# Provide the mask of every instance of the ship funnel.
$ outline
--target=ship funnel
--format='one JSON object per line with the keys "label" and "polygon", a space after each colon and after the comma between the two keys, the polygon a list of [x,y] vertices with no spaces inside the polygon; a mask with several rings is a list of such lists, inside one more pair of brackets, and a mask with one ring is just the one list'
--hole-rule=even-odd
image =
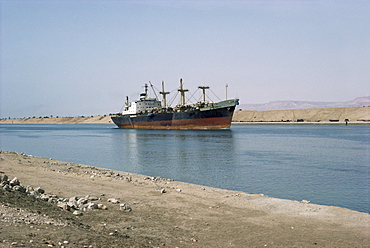
{"label": "ship funnel", "polygon": [[141,93],[140,96],[141,101],[142,99],[146,99],[148,97],[147,93],[148,89],[148,85],[146,83],[144,86],[145,90],[145,93]]}
{"label": "ship funnel", "polygon": [[147,95],[148,89],[148,84],[145,84],[144,89],[145,87],[145,95]]}

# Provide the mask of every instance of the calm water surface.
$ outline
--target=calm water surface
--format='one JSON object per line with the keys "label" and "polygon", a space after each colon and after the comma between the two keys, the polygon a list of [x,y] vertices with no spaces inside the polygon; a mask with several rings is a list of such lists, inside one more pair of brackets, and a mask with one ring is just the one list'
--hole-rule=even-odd
{"label": "calm water surface", "polygon": [[0,149],[21,152],[37,156],[48,157],[64,161],[73,162],[152,176],[158,176],[203,185],[252,193],[260,193],[273,197],[296,200],[309,200],[313,203],[339,206],[370,213],[370,126],[304,125],[233,125],[231,130],[135,130],[119,129],[112,125],[44,125],[0,125]]}

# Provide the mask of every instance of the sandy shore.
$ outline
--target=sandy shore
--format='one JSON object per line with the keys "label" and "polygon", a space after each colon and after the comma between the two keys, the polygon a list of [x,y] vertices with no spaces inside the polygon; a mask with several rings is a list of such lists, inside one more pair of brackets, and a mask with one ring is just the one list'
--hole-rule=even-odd
{"label": "sandy shore", "polygon": [[341,108],[325,108],[303,109],[274,110],[266,111],[255,111],[251,110],[235,111],[232,121],[246,124],[261,123],[306,124],[345,124],[346,120],[350,124],[361,124],[370,125],[370,107],[343,107]]}
{"label": "sandy shore", "polygon": [[[281,124],[345,124],[347,119],[348,124],[355,124],[370,125],[370,107],[344,107],[342,108],[326,108],[304,109],[282,110],[260,111],[247,110],[239,111],[235,111],[232,120],[234,124]],[[91,116],[89,117],[70,117],[48,118],[32,118],[10,119],[0,119],[0,124],[114,124],[109,116]]]}
{"label": "sandy shore", "polygon": [[48,118],[34,118],[2,119],[0,120],[0,124],[113,124],[113,121],[112,121],[110,116],[96,116],[90,117],[92,116],[88,117],[70,117]]}
{"label": "sandy shore", "polygon": [[[76,216],[71,211],[60,209],[54,204],[33,197],[24,193],[0,190],[1,209],[0,220],[0,246],[27,246],[46,247],[50,246],[79,247],[294,247],[370,247],[370,215],[338,207],[317,205],[309,203],[272,198],[262,195],[231,191],[174,181],[169,179],[157,178],[59,161],[12,152],[0,151],[0,176],[6,175],[11,179],[16,176],[22,185],[44,188],[46,194],[54,194],[67,199],[72,197],[95,196],[96,202],[107,206],[108,210],[85,210],[82,216]],[[132,211],[121,210],[119,205],[107,201],[111,198],[118,199],[121,203],[131,207]]]}

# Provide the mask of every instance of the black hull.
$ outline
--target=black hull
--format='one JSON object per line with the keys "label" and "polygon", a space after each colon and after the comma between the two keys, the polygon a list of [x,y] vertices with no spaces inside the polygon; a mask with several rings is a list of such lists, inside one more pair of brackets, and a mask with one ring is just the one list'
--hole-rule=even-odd
{"label": "black hull", "polygon": [[111,117],[114,123],[121,128],[132,128],[155,129],[217,129],[230,128],[232,116],[235,109],[235,105],[221,108],[206,110],[202,111],[198,109],[176,112],[153,113],[137,115],[119,115]]}

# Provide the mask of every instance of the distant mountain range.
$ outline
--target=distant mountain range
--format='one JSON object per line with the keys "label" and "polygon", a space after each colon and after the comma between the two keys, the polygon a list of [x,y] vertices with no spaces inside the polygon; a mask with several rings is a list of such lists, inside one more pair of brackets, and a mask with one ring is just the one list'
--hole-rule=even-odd
{"label": "distant mountain range", "polygon": [[255,110],[259,111],[270,110],[298,109],[322,108],[326,108],[349,107],[357,107],[370,106],[370,96],[365,97],[360,97],[355,99],[351,101],[341,102],[324,102],[302,101],[294,101],[290,100],[282,101],[272,101],[268,103],[262,104],[242,104],[236,107],[237,109],[248,110]]}

